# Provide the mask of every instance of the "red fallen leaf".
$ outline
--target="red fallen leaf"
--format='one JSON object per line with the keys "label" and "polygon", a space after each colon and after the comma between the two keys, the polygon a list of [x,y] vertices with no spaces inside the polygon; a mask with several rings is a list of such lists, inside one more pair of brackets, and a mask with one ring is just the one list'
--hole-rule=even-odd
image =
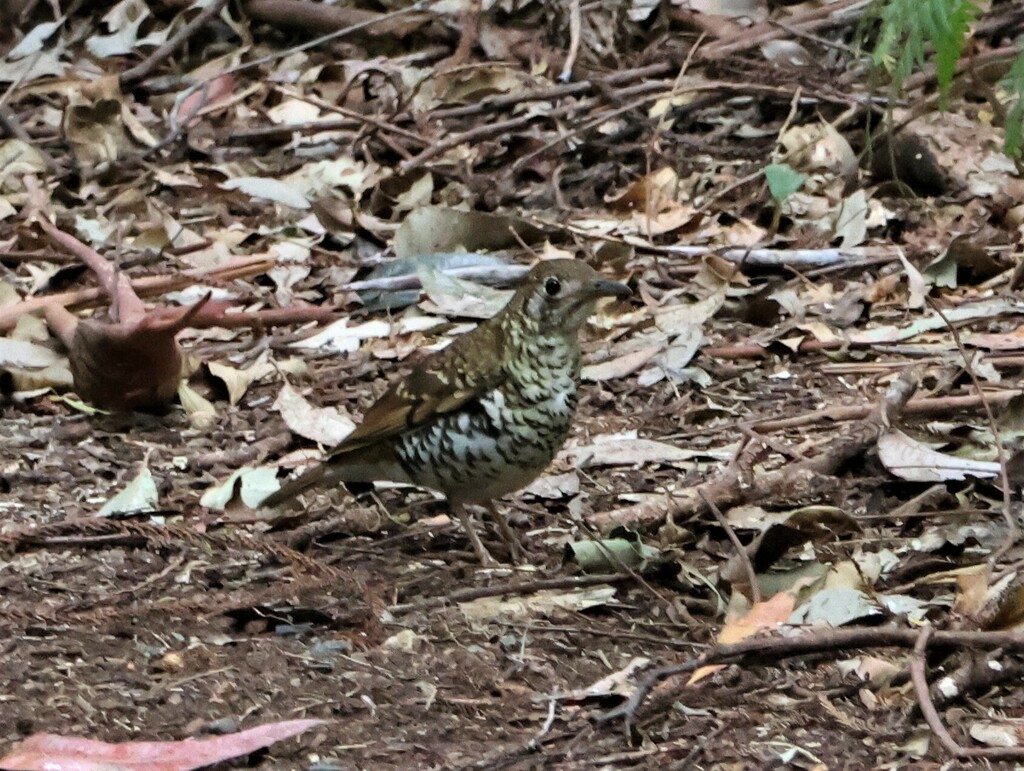
{"label": "red fallen leaf", "polygon": [[0,768],[10,771],[189,771],[247,754],[298,734],[325,721],[312,719],[269,723],[233,734],[203,739],[185,739],[180,741],[108,743],[94,740],[43,733],[33,735],[16,745],[10,753],[0,760]]}
{"label": "red fallen leaf", "polygon": [[224,100],[232,94],[235,84],[235,77],[231,74],[221,74],[210,80],[182,99],[174,113],[175,119],[178,123],[193,123],[198,116],[199,111]]}

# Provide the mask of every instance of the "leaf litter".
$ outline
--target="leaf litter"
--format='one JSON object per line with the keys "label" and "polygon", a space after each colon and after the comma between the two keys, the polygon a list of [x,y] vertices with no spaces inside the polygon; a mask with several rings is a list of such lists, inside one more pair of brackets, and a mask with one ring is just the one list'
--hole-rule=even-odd
{"label": "leaf litter", "polygon": [[[29,2],[0,9],[0,80],[12,88],[0,104],[0,443],[1,622],[13,642],[2,650],[1,752],[18,740],[55,760],[47,733],[113,742],[187,741],[233,721],[268,724],[297,715],[328,721],[250,763],[296,767],[528,767],[538,747],[553,765],[636,765],[692,759],[723,769],[786,762],[865,768],[945,758],[943,745],[919,731],[920,692],[904,688],[914,655],[878,643],[888,633],[1021,631],[1021,550],[1002,476],[1017,484],[1021,189],[1014,165],[999,151],[1004,127],[965,91],[943,112],[894,107],[891,119],[911,124],[864,161],[869,93],[849,47],[858,17],[836,7],[823,31],[812,7],[706,3],[695,9],[633,3],[625,21],[597,5],[580,14],[537,1],[478,13],[448,7],[378,11],[298,1],[290,18],[270,3],[218,7],[168,51],[160,47],[204,11],[188,2],[120,0],[96,15]],[[531,550],[531,568],[475,571],[463,539],[432,495],[402,487],[319,491],[300,512],[270,523],[256,507],[282,473],[336,443],[396,375],[500,307],[525,264],[553,254],[583,257],[636,288],[635,302],[607,304],[587,328],[581,411],[572,437],[546,476],[503,504]],[[971,668],[970,645],[929,650],[935,703],[964,747],[1018,749],[1020,646],[981,636],[989,664]],[[133,361],[157,350],[141,386],[129,385],[106,348],[126,337]],[[701,676],[666,679],[645,702],[647,671],[683,657]],[[632,740],[594,714],[637,699]],[[696,648],[751,645],[752,657],[696,666]],[[827,655],[795,662],[785,647],[803,636]],[[346,30],[342,40],[308,46],[313,32]],[[859,654],[836,643],[838,632],[859,633]],[[979,56],[998,42],[979,31]],[[76,328],[102,330],[84,343]]]}

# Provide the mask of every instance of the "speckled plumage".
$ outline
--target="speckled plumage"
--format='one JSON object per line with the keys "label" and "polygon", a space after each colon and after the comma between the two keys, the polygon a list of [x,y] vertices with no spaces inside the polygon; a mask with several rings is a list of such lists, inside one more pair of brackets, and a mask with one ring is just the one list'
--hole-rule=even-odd
{"label": "speckled plumage", "polygon": [[600,296],[628,296],[627,286],[604,280],[586,264],[570,260],[553,260],[535,265],[503,311],[423,361],[405,378],[397,382],[368,410],[361,425],[318,466],[286,484],[263,503],[275,507],[323,480],[339,482],[389,481],[410,483],[442,491],[459,515],[482,561],[491,559],[463,514],[464,503],[486,503],[527,485],[544,470],[568,436],[576,405],[581,353],[577,334]]}

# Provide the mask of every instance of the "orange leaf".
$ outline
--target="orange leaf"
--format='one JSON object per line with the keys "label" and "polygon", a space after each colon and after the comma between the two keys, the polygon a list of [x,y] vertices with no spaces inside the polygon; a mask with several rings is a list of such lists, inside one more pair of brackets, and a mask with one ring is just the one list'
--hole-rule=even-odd
{"label": "orange leaf", "polygon": [[[786,592],[780,592],[768,600],[755,604],[744,616],[728,620],[721,631],[718,640],[721,644],[731,644],[752,636],[760,631],[777,627],[787,620],[795,608],[795,597]],[[687,683],[691,685],[721,669],[725,665],[708,665],[695,671]]]}

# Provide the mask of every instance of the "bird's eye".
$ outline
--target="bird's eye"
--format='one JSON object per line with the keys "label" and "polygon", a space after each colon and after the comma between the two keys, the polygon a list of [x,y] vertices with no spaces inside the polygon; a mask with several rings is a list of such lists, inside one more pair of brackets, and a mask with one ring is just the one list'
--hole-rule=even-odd
{"label": "bird's eye", "polygon": [[553,297],[557,296],[561,290],[562,286],[560,281],[554,277],[549,277],[545,282],[544,287],[548,296]]}

